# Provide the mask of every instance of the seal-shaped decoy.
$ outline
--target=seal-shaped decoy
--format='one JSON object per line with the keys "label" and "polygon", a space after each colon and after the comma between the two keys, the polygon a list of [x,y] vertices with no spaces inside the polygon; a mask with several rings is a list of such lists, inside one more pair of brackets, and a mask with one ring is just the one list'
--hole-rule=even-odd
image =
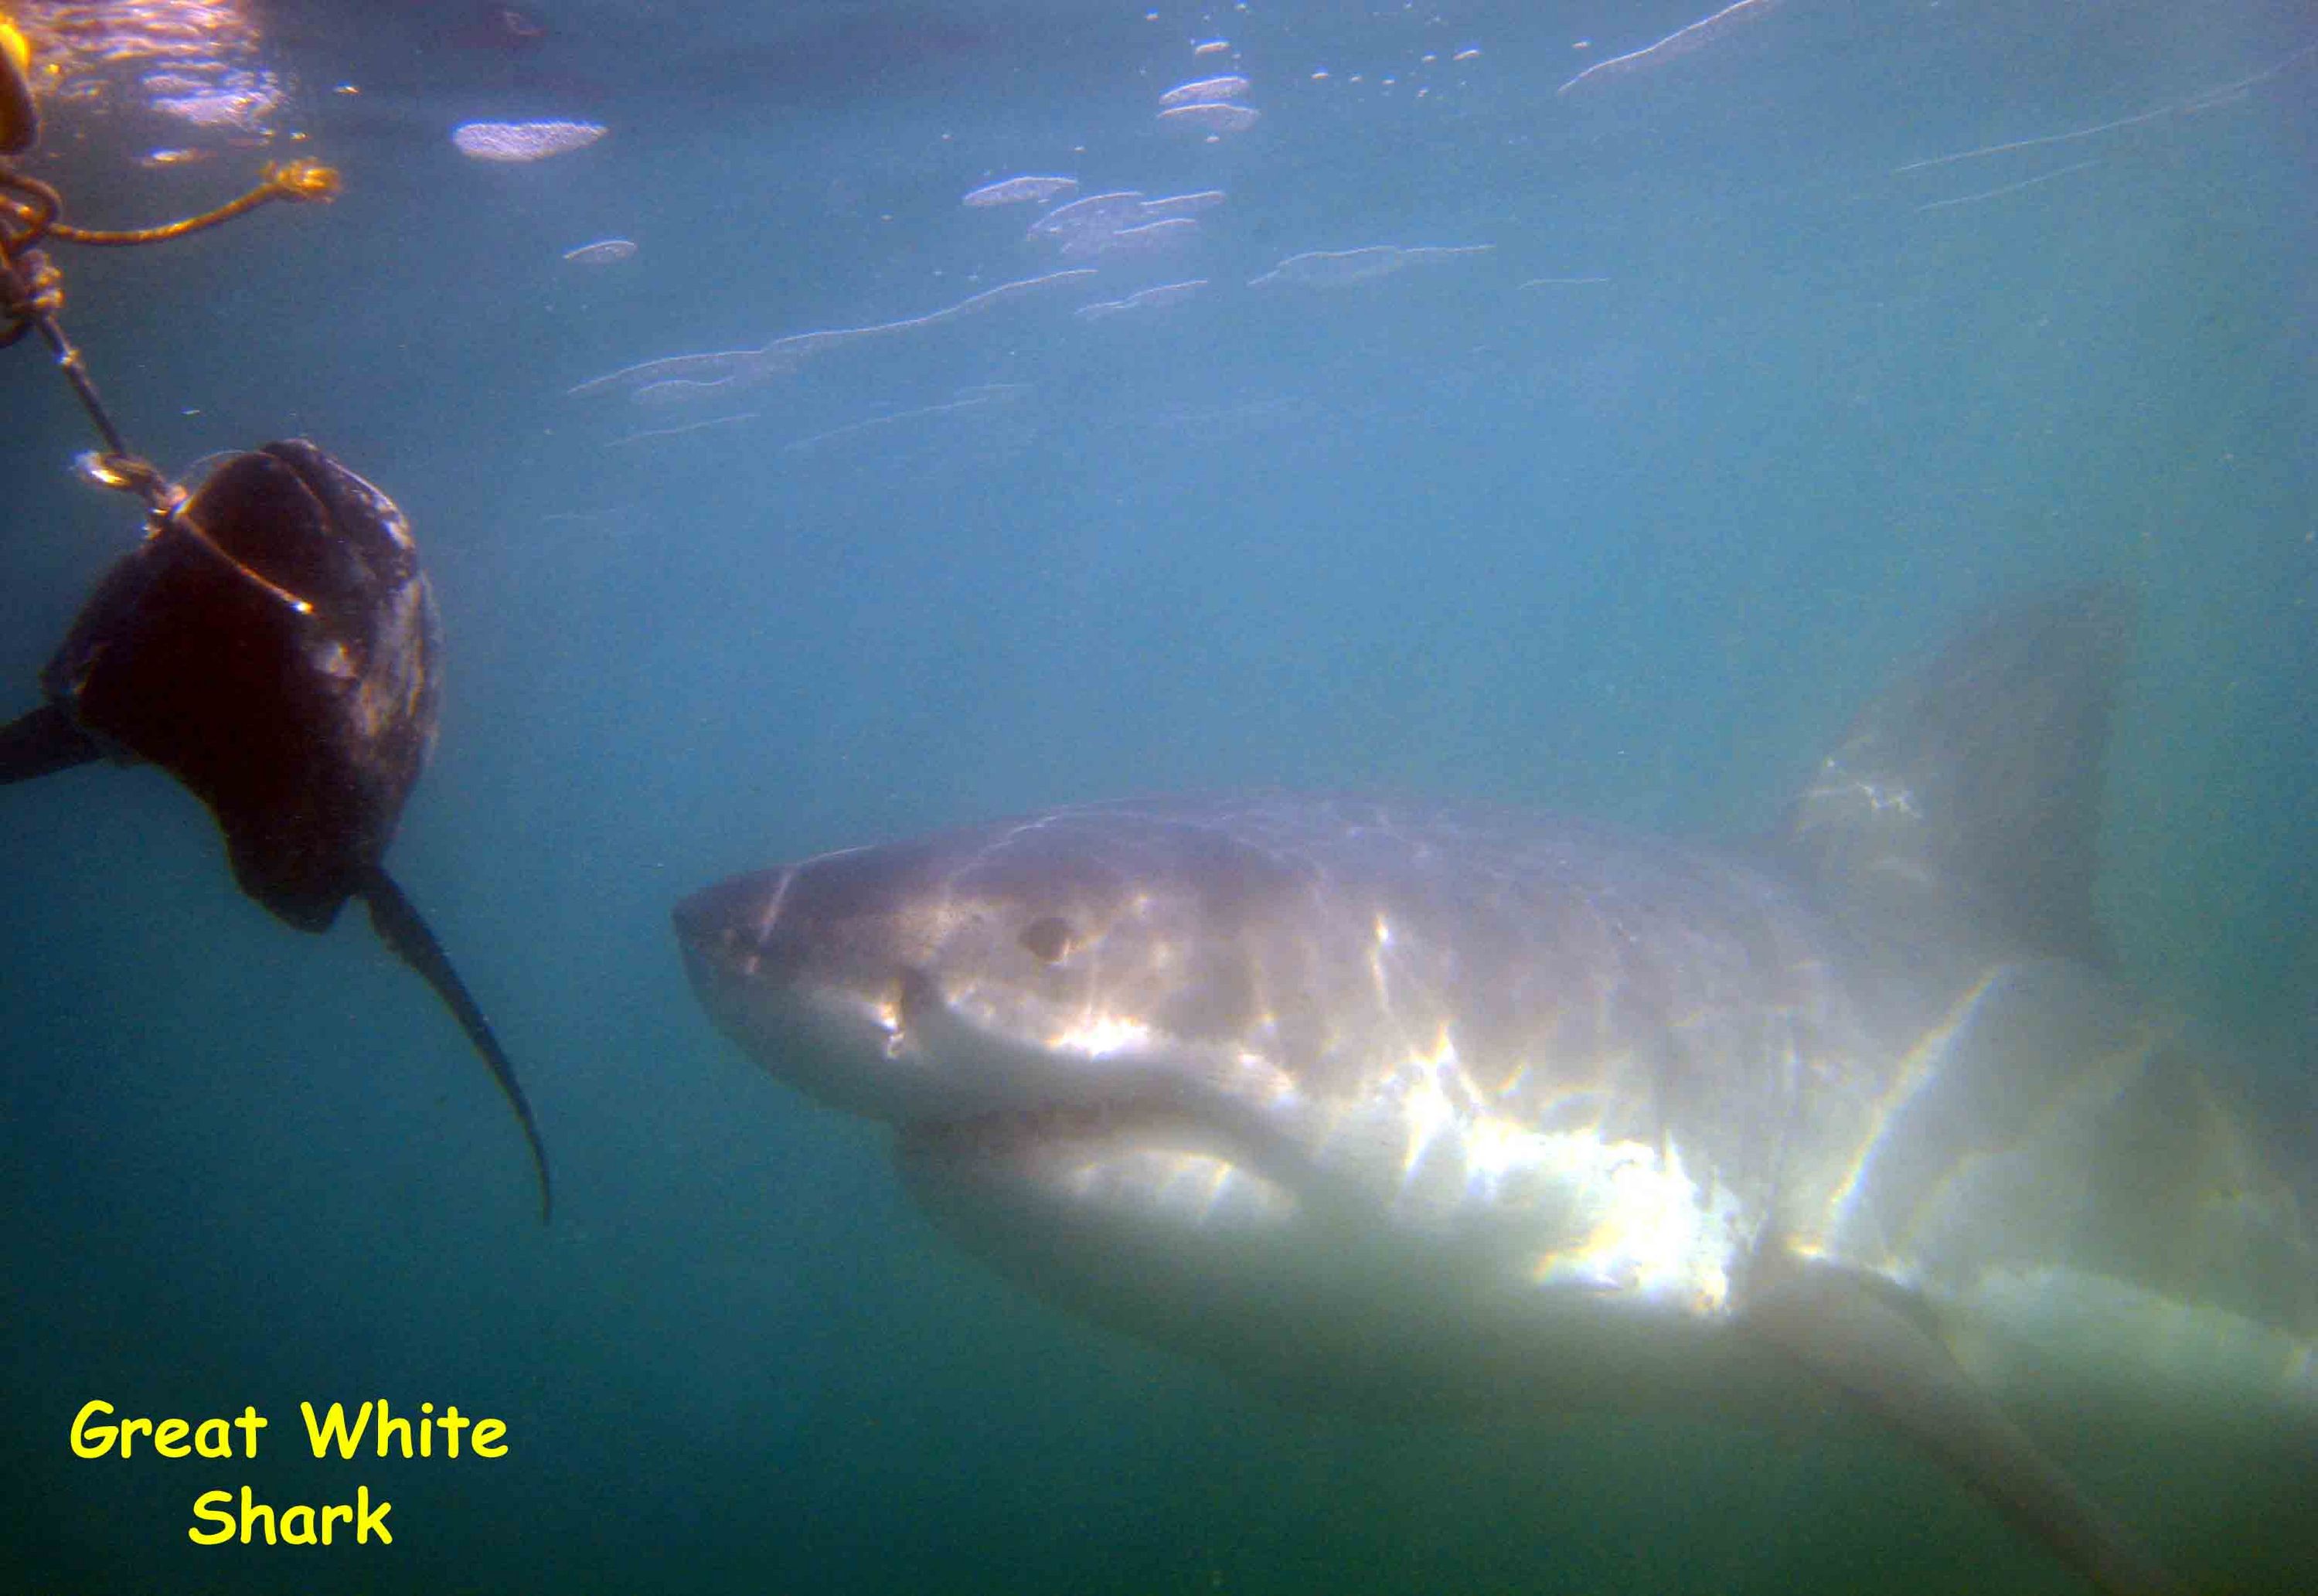
{"label": "seal-shaped decoy", "polygon": [[406,519],[391,499],[308,441],[292,439],[229,456],[138,546],[105,572],[41,677],[47,704],[0,730],[0,783],[26,780],[101,758],[158,765],[201,798],[217,817],[240,889],[287,924],[309,932],[326,931],[350,897],[361,896],[383,942],[428,982],[483,1057],[519,1119],[537,1170],[544,1217],[551,1203],[547,1164],[534,1116],[505,1052],[431,930],[382,865],[403,807],[433,748],[439,696],[439,630],[431,594]]}

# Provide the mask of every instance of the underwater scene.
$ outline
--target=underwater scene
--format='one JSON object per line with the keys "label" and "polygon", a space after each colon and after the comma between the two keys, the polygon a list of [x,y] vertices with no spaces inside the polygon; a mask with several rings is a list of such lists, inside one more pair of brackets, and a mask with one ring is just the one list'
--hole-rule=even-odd
{"label": "underwater scene", "polygon": [[2318,14],[2284,0],[795,0],[0,1],[0,1592],[912,1592],[2044,1596],[2318,1590]]}

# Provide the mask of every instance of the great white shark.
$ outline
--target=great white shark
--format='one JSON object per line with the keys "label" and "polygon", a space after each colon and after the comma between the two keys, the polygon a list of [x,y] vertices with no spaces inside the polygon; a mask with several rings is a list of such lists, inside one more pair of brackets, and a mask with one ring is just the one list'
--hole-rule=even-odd
{"label": "great white shark", "polygon": [[[1081,1314],[1273,1388],[1405,1411],[1466,1406],[1774,1415],[1830,1390],[1927,1451],[2102,1592],[2143,1596],[2185,1588],[2149,1539],[2063,1468],[2070,1439],[2224,1430],[2287,1472],[2318,1468],[2318,1261],[2294,1179],[2194,1030],[2116,982],[2092,906],[2100,767],[2134,606],[2119,589],[2093,587],[2015,605],[1977,626],[1867,709],[1818,767],[1773,837],[1727,848],[1480,809],[1277,796],[1092,803],[748,874],[696,892],[674,911],[691,982],[714,1021],[771,1073],[825,1104],[887,1123],[907,1189],[939,1227],[1016,1281]],[[2318,1566],[2318,1519],[2283,1531]]]}

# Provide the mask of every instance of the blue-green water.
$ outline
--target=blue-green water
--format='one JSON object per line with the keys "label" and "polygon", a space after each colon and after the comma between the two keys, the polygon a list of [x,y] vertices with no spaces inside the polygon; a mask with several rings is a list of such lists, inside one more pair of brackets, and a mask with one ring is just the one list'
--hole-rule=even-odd
{"label": "blue-green water", "polygon": [[[1014,1295],[943,1247],[900,1198],[875,1132],[805,1106],[717,1038],[687,994],[666,918],[678,894],[741,867],[1070,799],[1253,785],[1476,796],[1730,837],[1757,829],[1871,687],[1999,596],[2089,573],[2133,581],[2148,621],[2112,759],[2103,908],[2135,979],[2246,1039],[2287,1142],[2312,1147],[2318,661],[2318,123],[2313,22],[2295,5],[1763,4],[1701,43],[1554,92],[1578,69],[1693,22],[1689,4],[1174,7],[1038,1],[921,9],[542,5],[544,40],[502,49],[465,5],[300,7],[265,47],[349,192],[328,211],[276,210],[163,251],[65,251],[69,323],[134,442],[160,462],[305,434],[396,496],[422,539],[449,638],[441,747],[391,855],[516,1054],[556,1164],[558,1217],[539,1227],[519,1137],[454,1027],[358,924],[301,938],[233,892],[205,813],[151,771],[87,770],[1,793],[0,1591],[2067,1592],[2072,1583],[1931,1466],[1829,1413],[1774,1436],[1654,1421],[1424,1428],[1285,1412]],[[0,669],[12,713],[133,516],[67,471],[86,428],[31,344],[2,354]],[[665,409],[563,390],[633,362],[921,317],[996,285],[1088,264],[1099,277],[827,351],[729,401]],[[1226,192],[1173,256],[1065,261],[1023,238],[1032,211],[963,208],[966,190],[1023,171],[1149,193]],[[221,200],[258,157],[145,168],[127,117],[59,103],[38,162],[90,222],[139,220]],[[503,1418],[506,1457],[312,1463],[297,1404],[378,1398]],[[246,1484],[274,1503],[391,1498],[392,1547],[194,1547],[192,1499]],[[135,1415],[268,1415],[256,1461],[77,1459],[67,1430],[93,1397]],[[600,143],[535,166],[470,162],[447,137],[465,119],[552,115],[604,123]],[[1161,90],[1228,68],[1262,119],[1211,144],[1158,125]],[[1250,282],[1304,251],[1489,245],[1337,288]],[[1088,322],[1076,306],[1198,277],[1183,303]],[[640,247],[606,266],[562,257],[608,235]],[[2176,1546],[2224,1540],[2238,1526],[2170,1523]]]}

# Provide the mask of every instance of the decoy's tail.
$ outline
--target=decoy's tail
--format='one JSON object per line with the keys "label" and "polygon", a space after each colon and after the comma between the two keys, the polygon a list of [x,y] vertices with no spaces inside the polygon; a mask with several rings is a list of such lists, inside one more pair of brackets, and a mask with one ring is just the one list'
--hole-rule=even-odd
{"label": "decoy's tail", "polygon": [[535,1162],[541,1194],[543,1224],[552,1216],[552,1194],[546,1153],[534,1116],[512,1066],[486,1018],[419,912],[382,866],[371,865],[359,890],[368,906],[373,924],[383,942],[424,978],[456,1019],[495,1078],[518,1119]]}
{"label": "decoy's tail", "polygon": [[101,749],[59,709],[49,704],[0,728],[0,785],[31,779],[99,758]]}

